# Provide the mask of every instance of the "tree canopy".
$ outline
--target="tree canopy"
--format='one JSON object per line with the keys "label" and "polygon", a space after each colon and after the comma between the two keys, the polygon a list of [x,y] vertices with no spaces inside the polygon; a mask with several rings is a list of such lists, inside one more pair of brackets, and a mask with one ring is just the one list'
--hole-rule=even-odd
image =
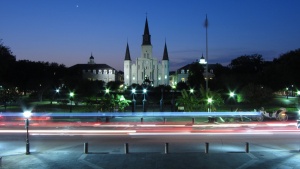
{"label": "tree canopy", "polygon": [[204,69],[202,65],[198,62],[195,62],[191,64],[190,63],[188,75],[188,79],[187,81],[188,85],[192,88],[200,88],[200,86],[205,84],[204,76],[203,75]]}

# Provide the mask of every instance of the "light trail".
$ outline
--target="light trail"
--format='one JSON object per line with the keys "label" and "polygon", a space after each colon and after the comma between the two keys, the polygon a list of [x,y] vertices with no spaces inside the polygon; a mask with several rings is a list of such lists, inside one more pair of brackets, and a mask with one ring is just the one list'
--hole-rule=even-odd
{"label": "light trail", "polygon": [[[233,116],[261,116],[261,112],[104,112],[98,113],[100,112],[85,113],[87,112],[71,113],[60,112],[54,113],[36,113],[32,112],[32,117],[201,117],[216,116],[220,116],[224,117],[228,116],[232,117]],[[24,117],[22,112],[17,112],[15,113],[2,113],[1,115],[5,117],[5,116]]]}
{"label": "light trail", "polygon": [[[244,123],[246,122],[234,123],[212,123],[202,122],[194,124],[191,122],[186,122],[188,121],[182,122],[59,122],[45,121],[41,121],[37,122],[33,121],[30,124],[30,126],[44,126],[42,127],[53,126],[57,127],[66,126],[80,126],[101,127],[137,127],[135,126],[142,127],[175,127],[189,126],[198,127],[297,127],[297,122],[250,122]],[[0,126],[23,126],[26,124],[24,123],[14,121],[2,121],[1,123],[0,121]]]}
{"label": "light trail", "polygon": [[219,133],[221,132],[215,133],[190,133],[186,132],[188,133],[129,133],[129,135],[136,136],[150,136],[148,135],[156,136],[173,135],[179,136],[183,136],[187,135],[185,136],[202,135],[267,135],[265,134],[269,135],[273,135],[273,133],[269,132],[265,132],[249,133],[238,133],[234,132],[230,133]]}
{"label": "light trail", "polygon": [[[31,135],[41,135],[39,134],[48,135],[58,135],[67,134],[65,135],[71,134],[75,135],[98,134],[123,134],[134,133],[137,131],[135,130],[30,130],[29,133]],[[0,133],[11,133],[9,134],[18,133],[26,133],[26,130],[0,130]]]}

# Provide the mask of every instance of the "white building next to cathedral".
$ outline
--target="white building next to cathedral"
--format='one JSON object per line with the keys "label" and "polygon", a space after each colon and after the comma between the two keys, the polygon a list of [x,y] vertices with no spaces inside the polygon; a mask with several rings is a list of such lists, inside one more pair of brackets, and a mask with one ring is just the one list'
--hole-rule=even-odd
{"label": "white building next to cathedral", "polygon": [[151,36],[149,30],[147,18],[146,19],[142,43],[141,48],[141,56],[137,58],[134,63],[131,59],[128,43],[127,43],[125,56],[124,63],[124,84],[128,86],[135,84],[145,84],[154,86],[165,85],[169,85],[169,60],[166,42],[165,43],[163,55],[161,62],[153,56],[151,40]]}

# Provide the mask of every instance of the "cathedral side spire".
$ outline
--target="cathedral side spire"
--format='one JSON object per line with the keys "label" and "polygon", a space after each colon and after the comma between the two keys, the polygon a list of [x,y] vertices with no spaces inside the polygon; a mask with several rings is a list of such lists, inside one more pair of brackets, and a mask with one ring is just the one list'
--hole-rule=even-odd
{"label": "cathedral side spire", "polygon": [[163,57],[162,61],[163,60],[169,60],[167,48],[166,41],[165,43]]}
{"label": "cathedral side spire", "polygon": [[131,60],[129,48],[128,41],[127,44],[125,56],[125,60]]}
{"label": "cathedral side spire", "polygon": [[149,30],[147,17],[146,16],[145,29],[144,27],[143,41],[142,45],[151,45],[151,36]]}

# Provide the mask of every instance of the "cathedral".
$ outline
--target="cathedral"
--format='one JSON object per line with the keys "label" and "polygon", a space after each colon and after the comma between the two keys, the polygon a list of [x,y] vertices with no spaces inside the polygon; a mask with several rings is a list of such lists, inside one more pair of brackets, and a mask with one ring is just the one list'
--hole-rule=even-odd
{"label": "cathedral", "polygon": [[131,59],[129,47],[128,43],[127,43],[124,62],[124,83],[127,87],[133,84],[137,84],[142,85],[142,84],[154,86],[155,87],[161,85],[169,85],[169,60],[166,42],[165,43],[162,59],[161,62],[153,56],[152,48],[150,31],[149,30],[147,16],[146,19],[142,41],[141,49],[141,53],[140,57],[136,58],[136,60],[134,63]]}

